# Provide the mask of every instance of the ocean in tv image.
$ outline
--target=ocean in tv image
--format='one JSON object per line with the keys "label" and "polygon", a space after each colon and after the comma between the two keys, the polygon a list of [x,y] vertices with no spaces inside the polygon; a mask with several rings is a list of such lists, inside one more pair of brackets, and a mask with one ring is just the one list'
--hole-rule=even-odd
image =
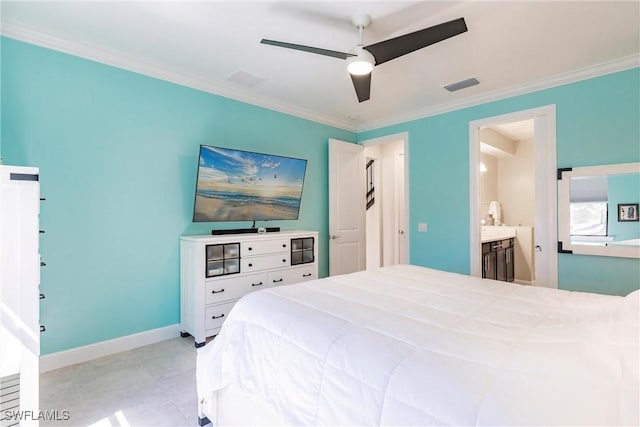
{"label": "ocean in tv image", "polygon": [[198,222],[297,219],[299,211],[307,160],[202,145],[200,151],[194,210],[194,221]]}

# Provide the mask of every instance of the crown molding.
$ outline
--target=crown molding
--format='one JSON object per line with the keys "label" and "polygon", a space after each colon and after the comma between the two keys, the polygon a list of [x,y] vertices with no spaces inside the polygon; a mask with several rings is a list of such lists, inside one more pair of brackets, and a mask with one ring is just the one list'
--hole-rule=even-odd
{"label": "crown molding", "polygon": [[371,121],[361,124],[357,129],[357,133],[381,128],[458,110],[533,92],[551,88],[629,69],[640,67],[640,54],[634,54],[591,66],[585,67],[533,81],[493,91],[470,97],[457,101],[443,104],[394,116],[383,120]]}
{"label": "crown molding", "polygon": [[225,85],[211,83],[200,78],[169,70],[157,65],[120,53],[59,37],[4,19],[0,26],[0,33],[7,37],[137,73],[235,100],[356,133],[382,128],[503,99],[626,70],[640,66],[640,54],[635,54],[599,64],[578,69],[533,81],[439,105],[395,115],[381,120],[374,120],[355,123],[278,101]]}
{"label": "crown molding", "polygon": [[333,117],[261,96],[226,85],[217,84],[180,72],[176,72],[146,61],[117,52],[83,43],[59,37],[7,20],[2,20],[0,27],[0,32],[3,36],[104,64],[209,93],[275,111],[345,130],[355,132],[356,128],[353,123]]}

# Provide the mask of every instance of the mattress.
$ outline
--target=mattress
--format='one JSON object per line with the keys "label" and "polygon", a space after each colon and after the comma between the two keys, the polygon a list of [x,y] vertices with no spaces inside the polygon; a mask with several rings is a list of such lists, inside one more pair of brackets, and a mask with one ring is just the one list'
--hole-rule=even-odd
{"label": "mattress", "polygon": [[[197,353],[197,388],[201,404],[215,402],[216,394],[229,387],[260,402],[283,424],[318,425],[640,425],[639,336],[640,291],[621,297],[524,286],[406,265],[399,265],[259,291],[243,297],[234,307],[218,336]],[[213,415],[213,422],[226,407],[218,407]],[[241,422],[243,413],[235,413],[232,418]]]}

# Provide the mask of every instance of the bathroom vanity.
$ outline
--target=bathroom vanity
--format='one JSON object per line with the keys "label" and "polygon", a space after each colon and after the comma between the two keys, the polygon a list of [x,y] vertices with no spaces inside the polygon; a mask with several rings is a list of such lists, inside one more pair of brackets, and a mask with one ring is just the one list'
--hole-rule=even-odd
{"label": "bathroom vanity", "polygon": [[485,278],[510,282],[514,281],[515,271],[514,253],[515,239],[515,231],[511,228],[503,227],[483,227],[482,234],[482,277]]}

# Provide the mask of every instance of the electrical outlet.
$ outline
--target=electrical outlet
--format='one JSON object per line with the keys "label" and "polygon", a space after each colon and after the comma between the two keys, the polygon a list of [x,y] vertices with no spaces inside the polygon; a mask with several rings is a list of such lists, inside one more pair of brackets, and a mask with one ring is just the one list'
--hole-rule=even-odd
{"label": "electrical outlet", "polygon": [[419,223],[418,226],[418,231],[421,232],[426,232],[427,230],[427,223]]}

